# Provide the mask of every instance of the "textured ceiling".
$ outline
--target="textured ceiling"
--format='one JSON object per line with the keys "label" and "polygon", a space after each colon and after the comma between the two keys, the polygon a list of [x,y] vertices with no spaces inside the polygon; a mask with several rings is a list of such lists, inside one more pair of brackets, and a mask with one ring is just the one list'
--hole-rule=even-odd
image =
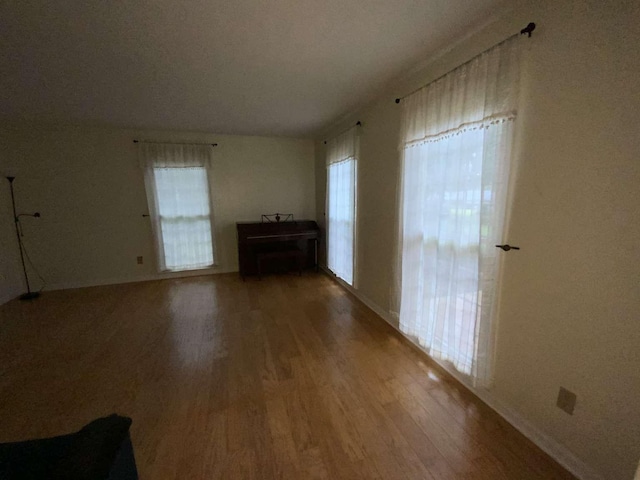
{"label": "textured ceiling", "polygon": [[359,106],[395,76],[465,34],[468,28],[484,22],[501,0],[269,0],[196,0],[44,1],[10,1],[0,3],[0,118],[6,120],[21,119],[40,121],[264,135],[309,136],[347,112]]}

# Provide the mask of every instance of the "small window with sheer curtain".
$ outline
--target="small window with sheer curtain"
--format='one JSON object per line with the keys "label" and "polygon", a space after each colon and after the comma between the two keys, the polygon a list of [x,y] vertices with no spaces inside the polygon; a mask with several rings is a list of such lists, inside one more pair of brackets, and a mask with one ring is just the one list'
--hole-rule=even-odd
{"label": "small window with sheer curtain", "polygon": [[357,126],[327,142],[327,235],[328,239],[327,266],[335,275],[350,285],[354,285],[354,270],[355,258],[354,254],[355,240],[356,197],[357,153],[358,145]]}
{"label": "small window with sheer curtain", "polygon": [[211,145],[142,144],[141,149],[142,162],[145,169],[145,181],[157,255],[157,261],[160,271],[180,271],[204,268],[213,266],[215,261],[215,245],[213,231],[213,220],[210,190],[210,165]]}

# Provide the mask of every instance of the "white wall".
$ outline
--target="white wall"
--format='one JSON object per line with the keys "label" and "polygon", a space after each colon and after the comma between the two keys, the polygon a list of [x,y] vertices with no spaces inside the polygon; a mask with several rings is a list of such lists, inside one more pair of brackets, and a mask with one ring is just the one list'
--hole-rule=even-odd
{"label": "white wall", "polygon": [[[278,212],[293,213],[297,219],[315,219],[313,156],[313,143],[309,140],[171,132],[138,131],[102,128],[54,127],[27,125],[14,125],[0,129],[0,173],[10,172],[16,176],[15,185],[20,212],[40,211],[41,219],[25,218],[25,243],[34,263],[50,289],[138,280],[157,277],[153,255],[152,239],[149,220],[141,216],[147,211],[142,171],[138,167],[136,147],[132,139],[172,141],[216,142],[213,186],[219,265],[213,272],[237,271],[235,221],[260,221],[260,214]],[[14,280],[4,280],[5,263],[13,263],[5,260],[4,247],[6,222],[7,185],[2,191],[2,226],[3,256],[2,297],[10,296],[20,292]],[[135,264],[138,255],[144,256],[144,265]]]}
{"label": "white wall", "polygon": [[[359,120],[363,122],[358,184],[358,259],[359,294],[388,313],[392,283],[396,182],[400,157],[397,150],[400,110],[393,99],[429,82],[534,20],[539,25],[528,45],[519,122],[518,157],[519,172],[512,209],[512,221],[504,242],[519,245],[523,250],[506,255],[502,285],[495,387],[484,395],[564,462],[585,477],[601,475],[605,479],[632,479],[640,454],[640,186],[640,33],[640,3],[628,1],[607,2],[542,0],[522,2],[427,65],[398,79],[377,101],[333,126],[322,138],[333,135]],[[318,218],[324,210],[324,145],[316,142],[316,185]],[[577,409],[571,417],[554,406],[560,385],[578,394]]]}

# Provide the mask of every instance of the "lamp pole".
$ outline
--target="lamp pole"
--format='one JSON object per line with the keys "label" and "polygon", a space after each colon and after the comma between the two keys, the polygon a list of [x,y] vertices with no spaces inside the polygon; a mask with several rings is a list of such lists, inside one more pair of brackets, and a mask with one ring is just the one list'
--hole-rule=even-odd
{"label": "lamp pole", "polygon": [[27,292],[18,297],[22,300],[31,300],[36,298],[41,294],[38,292],[33,292],[30,290],[30,286],[25,263],[22,243],[20,235],[19,222],[19,216],[17,215],[13,185],[15,177],[11,176],[6,176],[8,182],[9,180],[12,203],[15,230],[20,252],[20,256],[25,280],[27,288]]}

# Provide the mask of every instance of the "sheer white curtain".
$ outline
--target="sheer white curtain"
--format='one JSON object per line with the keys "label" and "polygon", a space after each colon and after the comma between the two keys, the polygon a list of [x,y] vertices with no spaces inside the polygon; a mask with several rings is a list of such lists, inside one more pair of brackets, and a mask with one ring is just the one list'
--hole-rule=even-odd
{"label": "sheer white curtain", "polygon": [[472,377],[477,387],[491,383],[493,344],[495,329],[495,283],[498,270],[498,252],[494,245],[501,243],[505,216],[512,143],[516,116],[519,76],[519,43],[517,38],[511,38],[402,100],[403,118],[401,137],[402,165],[400,198],[401,212],[399,243],[399,317],[401,330],[416,339],[433,357],[451,362],[457,370]]}
{"label": "sheer white curtain", "polygon": [[334,274],[350,285],[354,284],[354,262],[356,199],[356,187],[358,140],[358,127],[355,127],[328,141],[327,142],[327,217],[328,246],[327,259],[328,267]]}
{"label": "sheer white curtain", "polygon": [[212,266],[215,260],[215,241],[213,233],[213,211],[210,192],[210,174],[212,147],[208,145],[164,144],[140,143],[139,148],[140,161],[145,173],[145,184],[156,249],[158,267],[160,271],[175,271],[196,269]]}

